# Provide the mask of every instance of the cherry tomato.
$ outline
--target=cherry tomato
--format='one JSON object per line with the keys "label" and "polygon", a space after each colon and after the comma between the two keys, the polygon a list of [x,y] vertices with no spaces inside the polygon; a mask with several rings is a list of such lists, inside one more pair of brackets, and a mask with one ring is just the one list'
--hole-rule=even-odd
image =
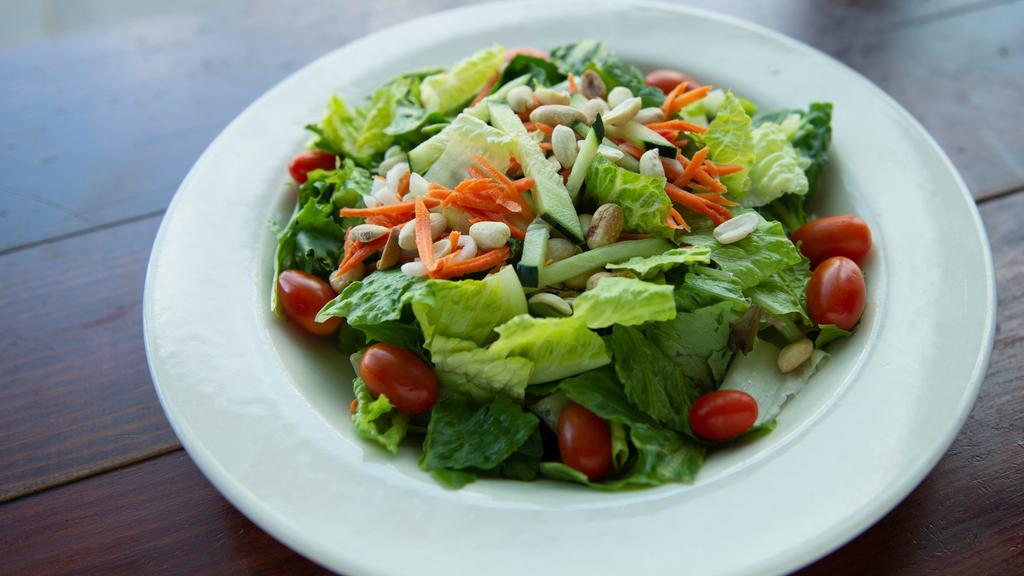
{"label": "cherry tomato", "polygon": [[384,394],[399,412],[406,414],[419,414],[432,408],[438,398],[438,385],[436,377],[428,365],[410,351],[392,344],[380,343],[369,346],[360,363],[360,375],[369,390],[375,397]]}
{"label": "cherry tomato", "polygon": [[809,222],[794,232],[791,238],[794,243],[799,242],[802,253],[811,260],[811,266],[815,267],[825,259],[835,256],[844,256],[858,262],[870,249],[872,244],[871,232],[865,222],[855,216],[842,215],[820,218]]}
{"label": "cherry tomato", "polygon": [[297,154],[291,159],[288,169],[291,176],[296,183],[301,184],[305,183],[308,177],[308,173],[316,169],[331,170],[335,168],[336,164],[336,156],[323,151],[313,150],[307,150]]}
{"label": "cherry tomato", "polygon": [[315,276],[299,270],[287,270],[279,274],[277,282],[278,298],[287,317],[296,323],[306,331],[314,335],[323,336],[333,333],[342,322],[342,318],[332,318],[323,323],[317,323],[314,319],[323,306],[334,298],[335,294],[328,283]]}
{"label": "cherry tomato", "polygon": [[660,69],[650,72],[645,78],[645,83],[662,90],[666,95],[680,83],[687,82],[687,90],[693,89],[698,87],[697,83],[691,76],[675,70]]}
{"label": "cherry tomato", "polygon": [[579,404],[570,403],[561,412],[557,426],[557,433],[561,457],[565,464],[581,472],[592,480],[602,477],[610,470],[612,462],[610,429],[607,422]]}
{"label": "cherry tomato", "polygon": [[807,288],[807,303],[812,321],[818,324],[833,324],[844,330],[849,330],[855,326],[861,316],[865,306],[866,296],[866,287],[861,271],[855,262],[843,256],[836,256],[825,260],[814,271]]}
{"label": "cherry tomato", "polygon": [[700,396],[692,405],[689,415],[689,424],[695,435],[708,440],[719,441],[736,437],[749,430],[756,420],[758,413],[758,406],[754,398],[745,392],[737,390],[716,390]]}
{"label": "cherry tomato", "polygon": [[548,60],[550,59],[547,53],[538,49],[530,47],[519,47],[507,49],[504,56],[505,62],[509,62],[516,56],[522,54],[522,55],[535,57],[544,60]]}

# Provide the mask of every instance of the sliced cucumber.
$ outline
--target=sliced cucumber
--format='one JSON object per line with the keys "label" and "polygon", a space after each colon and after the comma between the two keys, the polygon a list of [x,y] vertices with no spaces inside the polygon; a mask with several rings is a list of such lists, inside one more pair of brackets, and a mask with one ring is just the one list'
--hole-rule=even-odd
{"label": "sliced cucumber", "polygon": [[[446,126],[444,129],[408,152],[408,160],[412,171],[422,174],[441,156],[447,146],[450,134]],[[530,74],[525,74],[506,83],[498,90],[475,105],[468,108],[463,112],[485,122],[489,119],[488,103],[494,101],[504,101],[509,91],[518,86],[525,85],[530,79]]]}
{"label": "sliced cucumber", "polygon": [[645,149],[649,149],[654,148],[659,150],[660,155],[674,158],[677,150],[676,146],[669,141],[660,134],[635,121],[631,121],[620,127],[609,128],[608,133],[614,137],[624,139],[632,143]]}
{"label": "sliced cucumber", "polygon": [[533,196],[539,215],[576,243],[583,243],[584,237],[573,203],[560,175],[546,159],[537,142],[530,138],[525,127],[519,117],[505,104],[492,102],[489,106],[491,123],[496,127],[515,139],[516,158],[522,167],[525,175],[534,181]]}
{"label": "sliced cucumber", "polygon": [[522,256],[516,268],[521,282],[525,288],[539,288],[540,275],[547,257],[547,242],[550,235],[550,227],[543,220],[537,219],[528,226],[524,239]]}
{"label": "sliced cucumber", "polygon": [[541,287],[559,283],[588,271],[602,268],[608,264],[623,261],[633,257],[645,257],[661,254],[675,246],[665,239],[654,238],[652,239],[622,241],[591,250],[551,264],[541,270]]}
{"label": "sliced cucumber", "polygon": [[597,154],[601,142],[604,136],[604,128],[602,118],[598,115],[589,132],[586,136],[571,170],[566,186],[571,199],[575,203],[589,168]]}

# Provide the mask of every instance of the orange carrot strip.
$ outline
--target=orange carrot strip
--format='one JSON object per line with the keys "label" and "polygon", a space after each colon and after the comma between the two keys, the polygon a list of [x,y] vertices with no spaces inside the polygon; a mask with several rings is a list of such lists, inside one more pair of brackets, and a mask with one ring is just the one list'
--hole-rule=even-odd
{"label": "orange carrot strip", "polygon": [[623,142],[617,145],[621,150],[636,159],[639,159],[642,155],[644,151],[637,146],[629,142]]}
{"label": "orange carrot strip", "polygon": [[[372,208],[343,208],[340,212],[341,217],[363,217],[377,215],[388,215],[401,214],[414,211],[416,205],[412,202],[406,202],[385,206],[380,206]],[[432,207],[440,204],[439,200],[432,198],[427,198],[421,197],[416,200],[422,199],[427,206]]]}
{"label": "orange carrot strip", "polygon": [[717,225],[732,217],[731,213],[726,209],[686,191],[678,187],[671,183],[666,183],[665,190],[670,199],[680,204],[689,209],[707,216]]}
{"label": "orange carrot strip", "polygon": [[495,83],[501,75],[497,71],[475,97],[470,106],[478,104],[481,101],[489,94]]}
{"label": "orange carrot strip", "polygon": [[542,123],[536,122],[538,123],[534,123],[534,127],[546,135],[551,136],[553,132],[553,127],[549,125]]}
{"label": "orange carrot strip", "polygon": [[712,89],[711,85],[707,85],[689,91],[676,97],[672,100],[669,108],[670,114],[665,115],[668,117],[689,105],[705,97]]}
{"label": "orange carrot strip", "polygon": [[670,118],[674,113],[672,109],[672,105],[676,97],[687,88],[687,82],[683,81],[674,87],[666,96],[662,106],[662,110],[666,118]]}
{"label": "orange carrot strip", "polygon": [[455,263],[446,263],[443,270],[435,270],[430,274],[432,278],[453,278],[480,271],[487,270],[504,262],[508,258],[510,251],[508,245],[501,248],[489,251],[483,254],[470,259]]}
{"label": "orange carrot strip", "polygon": [[712,177],[698,164],[697,168],[694,175],[698,182],[707,187],[712,192],[726,192],[727,187],[717,180]]}
{"label": "orange carrot strip", "polygon": [[738,205],[737,203],[724,197],[721,193],[712,193],[708,192],[706,193],[695,193],[695,195],[720,205],[725,206],[734,206]]}
{"label": "orange carrot strip", "polygon": [[739,172],[745,168],[743,166],[735,165],[728,165],[710,164],[713,168],[716,175],[721,176],[727,175]]}
{"label": "orange carrot strip", "polygon": [[429,212],[422,197],[417,197],[415,201],[415,235],[417,250],[421,260],[424,265],[428,270],[432,270],[434,266],[434,255]]}
{"label": "orange carrot strip", "polygon": [[406,172],[399,181],[397,189],[397,196],[401,198],[408,193],[411,174],[411,172]]}
{"label": "orange carrot strip", "polygon": [[509,226],[511,238],[512,237],[516,239],[521,240],[525,239],[525,232],[521,229],[506,221],[504,222]]}
{"label": "orange carrot strip", "polygon": [[567,76],[569,91],[571,93],[575,93],[578,91],[574,76],[571,72]]}
{"label": "orange carrot strip", "polygon": [[358,399],[353,399],[349,406],[350,415],[351,414],[355,414],[358,410],[359,403]]}
{"label": "orange carrot strip", "polygon": [[387,236],[383,236],[373,241],[365,244],[357,242],[358,246],[351,255],[342,264],[339,268],[339,273],[344,274],[351,270],[364,261],[365,259],[383,248],[387,241]]}
{"label": "orange carrot strip", "polygon": [[513,182],[516,188],[520,193],[528,190],[534,186],[534,181],[530,178],[521,178]]}
{"label": "orange carrot strip", "polygon": [[685,168],[678,178],[674,179],[673,184],[681,188],[685,187],[694,178],[702,163],[706,157],[709,151],[709,147],[705,146],[700,151],[696,152],[691,160],[687,160],[681,153],[677,155],[677,159],[684,164]]}
{"label": "orange carrot strip", "polygon": [[460,237],[460,233],[458,231],[452,230],[449,236],[449,241],[452,251],[456,251]]}
{"label": "orange carrot strip", "polygon": [[543,142],[539,144],[539,147],[543,150],[549,151],[553,149],[553,147],[552,143],[548,142]]}
{"label": "orange carrot strip", "polygon": [[706,132],[706,128],[690,122],[679,120],[673,120],[669,121],[652,123],[645,125],[649,128],[656,131],[681,131],[697,133],[702,133]]}
{"label": "orange carrot strip", "polygon": [[536,130],[537,129],[533,122],[527,121],[528,122],[524,122],[524,126],[528,132],[531,132]]}

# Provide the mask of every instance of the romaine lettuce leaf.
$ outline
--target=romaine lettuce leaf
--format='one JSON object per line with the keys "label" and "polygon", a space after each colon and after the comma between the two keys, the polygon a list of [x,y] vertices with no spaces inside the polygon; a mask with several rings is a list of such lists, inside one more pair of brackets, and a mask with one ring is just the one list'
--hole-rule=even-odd
{"label": "romaine lettuce leaf", "polygon": [[674,319],[645,326],[643,332],[648,341],[674,362],[676,369],[680,371],[703,392],[712,391],[720,383],[733,356],[733,351],[729,345],[731,323],[739,317],[744,309],[731,302],[721,302],[689,312],[680,312]]}
{"label": "romaine lettuce leaf", "polygon": [[638,328],[615,325],[610,338],[616,373],[624,385],[626,395],[633,404],[660,423],[678,431],[689,433],[688,413],[692,402],[703,392],[673,361],[643,335]]}
{"label": "romaine lettuce leaf", "polygon": [[808,181],[804,171],[805,165],[810,164],[797,151],[790,142],[783,127],[774,123],[764,123],[751,131],[755,155],[755,161],[749,172],[750,185],[746,195],[743,199],[743,204],[750,207],[763,206],[787,194],[806,195],[808,191]]}
{"label": "romaine lettuce leaf", "polygon": [[802,257],[795,245],[786,236],[782,227],[778,222],[770,222],[760,217],[758,227],[754,232],[744,239],[729,245],[722,245],[715,240],[710,227],[694,228],[694,233],[684,237],[684,241],[691,244],[708,246],[711,250],[711,258],[721,269],[734,275],[744,288],[753,287],[772,275],[801,261]]}
{"label": "romaine lettuce leaf", "polygon": [[501,335],[490,347],[491,351],[503,356],[517,356],[529,359],[534,364],[530,384],[543,383],[567,377],[609,364],[611,359],[600,336],[588,329],[582,320],[575,318],[535,318],[524,314],[515,317],[495,329]]}
{"label": "romaine lettuce leaf", "polygon": [[752,395],[758,406],[758,415],[754,427],[773,421],[787,400],[805,387],[809,378],[821,367],[822,362],[827,359],[828,354],[820,350],[815,350],[810,359],[791,373],[783,374],[777,369],[777,360],[779,348],[763,340],[758,340],[751,354],[740,355],[734,360],[727,373],[721,389],[740,390]]}
{"label": "romaine lettuce leaf", "polygon": [[732,274],[726,271],[704,266],[693,266],[686,274],[683,284],[677,287],[675,293],[677,307],[681,310],[691,311],[725,301],[733,302],[743,308],[750,305],[750,301],[743,293],[744,288],[740,281]]}
{"label": "romaine lettuce leaf", "polygon": [[533,435],[537,429],[539,422],[535,416],[523,411],[522,407],[500,394],[490,403],[480,407],[466,398],[454,397],[441,401],[433,408],[423,446],[423,452],[420,463],[421,467],[428,471],[443,469],[476,471],[494,469],[519,450]]}
{"label": "romaine lettuce leaf", "polygon": [[332,317],[346,318],[346,322],[354,327],[375,326],[401,319],[404,305],[415,295],[414,285],[421,279],[401,273],[399,270],[385,270],[372,273],[362,280],[350,284],[317,314],[316,320],[321,323]]}
{"label": "romaine lettuce leaf", "polygon": [[320,204],[315,198],[311,198],[304,204],[296,207],[290,220],[285,228],[281,229],[272,221],[267,224],[276,232],[278,242],[275,254],[275,265],[271,295],[271,309],[276,313],[280,313],[278,304],[277,283],[278,276],[283,270],[296,269],[319,276],[324,277],[336,268],[343,254],[343,246],[345,229],[332,218],[332,204]]}
{"label": "romaine lettuce leaf", "polygon": [[607,264],[606,269],[622,269],[631,270],[643,278],[650,278],[678,266],[696,264],[705,264],[710,263],[710,249],[706,246],[685,246],[669,250],[661,254],[648,257],[634,257],[624,262]]}
{"label": "romaine lettuce leaf", "polygon": [[522,481],[531,481],[538,475],[540,462],[543,455],[543,444],[539,427],[536,427],[533,433],[519,449],[501,463],[501,476]]}
{"label": "romaine lettuce leaf", "polygon": [[311,197],[322,203],[329,202],[335,209],[364,207],[362,197],[369,194],[372,186],[372,178],[366,170],[357,166],[351,159],[345,159],[339,168],[332,170],[314,170],[309,173],[306,182],[299,188],[297,204],[304,205]]}
{"label": "romaine lettuce leaf", "polygon": [[832,103],[812,103],[806,113],[802,116],[801,121],[792,139],[793,144],[810,162],[805,169],[811,194],[816,190],[821,174],[828,162],[831,139],[831,121]]}
{"label": "romaine lettuce leaf", "polygon": [[594,208],[606,203],[616,203],[623,209],[624,217],[623,230],[635,233],[649,233],[665,237],[672,236],[672,229],[667,226],[666,222],[671,206],[671,202],[664,191],[666,181],[664,177],[648,177],[615,165],[599,154],[592,163],[587,173],[584,203]]}
{"label": "romaine lettuce leaf", "polygon": [[393,119],[395,98],[390,89],[386,86],[375,91],[368,105],[356,108],[349,108],[341,98],[334,95],[328,104],[328,112],[319,125],[310,125],[306,127],[318,135],[313,147],[352,159],[362,166],[370,166],[375,156],[384,152],[393,143],[393,137],[384,132]]}
{"label": "romaine lettuce leaf", "polygon": [[643,73],[637,68],[624,62],[610,52],[604,44],[590,38],[577,43],[556,47],[550,51],[551,59],[566,70],[580,76],[588,69],[592,69],[600,75],[609,91],[616,86],[624,86],[630,89],[635,96],[641,97],[644,107],[659,106],[664,102],[664,95],[661,90],[646,84]]}
{"label": "romaine lettuce leaf", "polygon": [[353,424],[358,434],[383,446],[392,454],[397,453],[399,444],[404,437],[407,431],[409,417],[404,414],[398,413],[385,395],[381,395],[374,399],[361,378],[357,376],[353,381],[353,388],[357,404],[356,412],[352,414]]}
{"label": "romaine lettuce leaf", "polygon": [[723,105],[703,136],[703,140],[710,149],[709,157],[717,163],[744,166],[744,170],[722,177],[722,182],[728,187],[728,192],[734,199],[741,200],[745,197],[749,183],[749,169],[754,163],[756,157],[751,129],[751,120],[745,111],[739,98],[729,92]]}
{"label": "romaine lettuce leaf", "polygon": [[820,332],[815,339],[815,347],[820,349],[833,341],[843,338],[849,337],[852,335],[852,331],[844,330],[832,324],[826,324],[824,325],[819,325]]}
{"label": "romaine lettuce leaf", "polygon": [[412,309],[429,346],[431,338],[436,334],[472,341],[481,346],[487,343],[492,337],[494,329],[517,315],[527,313],[526,299],[513,266],[507,266],[497,273],[480,280],[428,280],[412,295]]}
{"label": "romaine lettuce leaf", "polygon": [[623,384],[619,381],[613,368],[607,367],[587,372],[564,380],[559,385],[559,390],[571,400],[583,406],[603,419],[629,426],[639,423],[654,424],[653,419],[633,405],[627,398]]}
{"label": "romaine lettuce leaf", "polygon": [[429,348],[435,372],[442,386],[443,394],[458,393],[465,394],[479,401],[489,401],[499,393],[518,400],[522,400],[533,369],[533,364],[529,359],[515,356],[510,356],[488,348],[482,348],[472,341],[451,338],[438,334],[433,337],[429,344]]}
{"label": "romaine lettuce leaf", "polygon": [[601,280],[595,288],[586,291],[573,302],[573,317],[584,321],[589,328],[594,329],[604,328],[616,324],[629,326],[653,321],[668,320],[675,317],[676,309],[672,286],[651,283],[636,279],[621,277],[609,277]]}
{"label": "romaine lettuce leaf", "polygon": [[811,277],[808,259],[803,260],[770,276],[757,285],[745,291],[745,295],[749,297],[753,303],[758,305],[771,314],[781,317],[796,317],[809,324],[809,319],[806,307],[806,287]]}
{"label": "romaine lettuce leaf", "polygon": [[447,72],[432,75],[424,78],[420,87],[420,96],[425,109],[429,112],[449,112],[468,102],[497,74],[504,61],[505,48],[497,44],[479,51],[467,58],[458,62]]}
{"label": "romaine lettuce leaf", "polygon": [[448,187],[453,187],[468,177],[470,167],[476,166],[472,156],[481,155],[496,168],[503,172],[507,169],[513,149],[513,139],[501,131],[470,115],[464,113],[457,116],[445,132],[447,139],[444,150],[424,175],[427,180]]}

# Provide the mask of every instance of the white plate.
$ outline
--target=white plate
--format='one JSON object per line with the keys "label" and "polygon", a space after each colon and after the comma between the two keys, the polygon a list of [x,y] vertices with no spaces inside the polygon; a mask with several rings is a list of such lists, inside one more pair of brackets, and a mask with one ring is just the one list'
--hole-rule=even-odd
{"label": "white plate", "polygon": [[[755,26],[718,15],[672,6],[618,1],[580,5],[544,3],[474,6],[405,23],[341,48],[292,75],[251,105],[209,147],[181,185],[157,236],[147,278],[144,309],[148,358],[161,401],[178,436],[199,467],[228,499],[262,528],[307,557],[346,574],[646,574],[672,571],[706,575],[783,572],[797,568],[841,545],[884,515],[926,475],[952,441],[973,403],[989,357],[994,330],[995,286],[989,247],[973,201],[949,160],[909,114],[863,77],[811,48]],[[490,43],[547,47],[588,37],[604,40],[624,57],[644,67],[677,67],[748,97],[768,110],[820,101],[835,102],[833,156],[818,209],[823,213],[856,213],[868,220],[876,245],[865,267],[870,301],[857,336],[836,346],[833,361],[782,413],[777,430],[756,443],[712,456],[693,486],[671,485],[637,492],[608,494],[552,482],[479,481],[458,492],[444,489],[416,467],[417,449],[407,447],[395,460],[355,437],[347,413],[350,370],[330,345],[311,341],[272,317],[268,310],[273,242],[264,222],[287,214],[292,199],[282,193],[287,159],[308,140],[301,126],[320,116],[330,93],[361,97],[397,72],[451,63]]]}

